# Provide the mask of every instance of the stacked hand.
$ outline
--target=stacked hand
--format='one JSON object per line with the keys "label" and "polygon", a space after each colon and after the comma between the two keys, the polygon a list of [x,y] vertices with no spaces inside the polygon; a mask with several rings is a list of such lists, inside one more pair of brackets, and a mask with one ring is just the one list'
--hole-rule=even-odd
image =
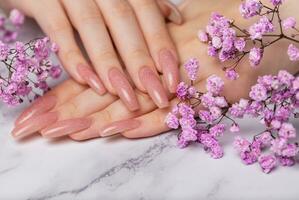
{"label": "stacked hand", "polygon": [[[27,15],[33,17],[53,42],[57,43],[60,49],[58,55],[64,67],[77,82],[83,84],[88,84],[96,92],[100,95],[104,95],[107,89],[110,93],[119,96],[129,110],[134,111],[139,109],[139,103],[134,92],[135,87],[143,92],[148,93],[157,106],[161,108],[169,105],[167,97],[167,91],[173,93],[179,80],[178,61],[176,49],[167,29],[164,18],[165,17],[178,24],[182,23],[182,17],[174,4],[167,0],[50,0],[41,0],[37,1],[31,0],[23,0],[19,1],[9,0],[1,0],[2,5],[7,7],[19,9]],[[81,40],[87,53],[88,59],[83,56],[84,53],[80,50],[79,46],[75,39],[74,30],[78,32]],[[167,89],[163,88],[162,82],[158,77],[158,73],[162,73]],[[92,63],[87,63],[89,58]]]}
{"label": "stacked hand", "polygon": [[[109,93],[100,95],[92,89],[81,85],[70,79],[58,86],[34,103],[30,108],[26,109],[16,122],[16,127],[13,131],[13,135],[17,138],[21,138],[39,131],[45,137],[53,138],[68,135],[73,139],[78,140],[84,140],[92,138],[109,136],[120,133],[126,137],[133,138],[146,137],[156,135],[168,130],[167,126],[163,123],[165,118],[171,107],[163,108],[157,108],[157,101],[152,97],[157,93],[147,94],[138,87],[133,91],[139,103],[139,109],[132,112],[121,99]],[[225,79],[220,63],[214,59],[207,56],[206,49],[206,45],[199,42],[196,35],[198,30],[205,27],[212,11],[221,11],[224,15],[231,16],[236,19],[238,15],[237,10],[239,3],[232,0],[224,0],[218,3],[206,1],[203,6],[202,1],[190,0],[185,2],[180,6],[180,10],[185,20],[184,24],[179,26],[172,23],[168,23],[167,27],[177,49],[180,60],[184,61],[191,57],[199,58],[201,67],[199,71],[198,78],[194,85],[204,91],[205,80],[209,75],[216,74],[221,76],[226,80],[224,94],[230,102],[235,101],[242,97],[246,97],[251,85],[253,85],[259,75],[270,74],[275,74],[282,68],[286,69],[292,73],[296,71],[296,63],[290,63],[285,55],[281,54],[279,47],[288,45],[283,41],[274,46],[266,51],[264,58],[258,69],[251,69],[247,61],[240,64],[238,71],[240,78],[235,81],[230,81]],[[179,101],[169,94],[170,105],[174,105]],[[180,67],[180,73],[182,80],[186,80],[186,76],[183,69]],[[145,73],[144,79],[149,79],[155,76],[150,73]],[[246,22],[240,20],[238,23],[246,26]],[[126,57],[121,57],[126,63]],[[226,5],[232,5],[226,9]],[[135,58],[137,63],[139,58]],[[126,71],[131,71],[127,67]]]}

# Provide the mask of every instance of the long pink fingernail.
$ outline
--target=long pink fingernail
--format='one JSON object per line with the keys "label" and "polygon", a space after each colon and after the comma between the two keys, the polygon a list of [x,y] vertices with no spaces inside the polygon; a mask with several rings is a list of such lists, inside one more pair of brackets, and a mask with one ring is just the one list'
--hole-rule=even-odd
{"label": "long pink fingernail", "polygon": [[152,99],[159,108],[163,108],[169,106],[169,102],[165,91],[157,75],[148,67],[144,67],[140,69],[139,73],[139,77],[143,85],[146,89],[148,93]]}
{"label": "long pink fingernail", "polygon": [[167,16],[166,16],[168,20],[174,23],[179,25],[183,23],[183,18],[181,13],[175,4],[168,0],[160,0],[159,3],[160,3],[169,9],[170,11],[171,12],[167,13]]}
{"label": "long pink fingernail", "polygon": [[30,135],[56,122],[58,118],[58,114],[56,113],[48,113],[34,117],[29,121],[28,120],[18,126],[12,131],[12,134],[16,139],[20,139]]}
{"label": "long pink fingernail", "polygon": [[60,137],[66,135],[67,135],[81,131],[90,127],[92,121],[90,119],[82,118],[77,118],[79,119],[75,119],[60,121],[41,131],[41,134],[45,137],[51,138]]}
{"label": "long pink fingernail", "polygon": [[54,96],[41,96],[43,97],[39,97],[29,108],[25,109],[15,122],[15,125],[18,125],[27,121],[33,117],[40,115],[54,108],[57,102],[57,98]]}
{"label": "long pink fingernail", "polygon": [[179,83],[179,78],[180,80],[179,73],[178,64],[177,59],[176,59],[171,51],[164,49],[160,51],[159,56],[159,60],[162,70],[163,74],[163,78],[164,76],[168,88],[171,93],[175,93],[176,91],[177,86]]}
{"label": "long pink fingernail", "polygon": [[100,137],[99,132],[100,131],[93,129],[95,128],[90,128],[85,130],[84,130],[78,133],[71,134],[68,136],[74,140],[79,141],[87,140],[95,138]]}
{"label": "long pink fingernail", "polygon": [[125,76],[120,70],[116,68],[113,68],[109,71],[108,76],[109,74],[109,79],[112,85],[115,89],[117,93],[120,98],[125,104],[127,108],[131,111],[135,111],[135,110],[139,109],[139,104],[136,97],[135,93],[132,87],[129,82]]}
{"label": "long pink fingernail", "polygon": [[105,94],[106,93],[106,89],[103,84],[102,82],[92,70],[87,66],[81,64],[80,66],[79,64],[77,68],[78,72],[81,76],[94,91],[101,95]]}
{"label": "long pink fingernail", "polygon": [[117,134],[133,129],[134,129],[140,126],[140,122],[134,119],[129,119],[131,120],[125,120],[111,123],[111,124],[103,128],[100,132],[100,136],[105,137],[111,136]]}

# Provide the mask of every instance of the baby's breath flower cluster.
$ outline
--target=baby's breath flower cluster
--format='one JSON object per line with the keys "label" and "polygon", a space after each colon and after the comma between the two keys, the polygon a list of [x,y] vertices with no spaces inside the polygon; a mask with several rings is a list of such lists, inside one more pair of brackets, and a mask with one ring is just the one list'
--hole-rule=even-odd
{"label": "baby's breath flower cluster", "polygon": [[[243,18],[247,19],[255,17],[259,19],[247,29],[240,28],[235,22],[217,13],[213,13],[211,16],[210,21],[205,30],[200,30],[198,34],[200,41],[208,43],[208,55],[210,56],[217,57],[224,65],[223,69],[226,71],[226,76],[230,79],[234,80],[239,77],[235,69],[245,56],[249,57],[250,66],[255,67],[259,65],[267,47],[283,39],[288,40],[292,42],[287,49],[287,54],[291,61],[299,61],[299,48],[294,45],[299,43],[299,30],[296,26],[296,19],[293,17],[282,18],[280,14],[280,8],[283,3],[283,0],[270,0],[272,7],[265,5],[258,0],[244,0],[240,6],[240,12]],[[277,21],[278,26],[275,25],[275,21]]]}
{"label": "baby's breath flower cluster", "polygon": [[[206,86],[207,92],[204,93],[197,91],[193,85],[193,81],[195,80],[200,65],[196,59],[191,59],[184,65],[192,85],[181,82],[177,88],[177,96],[181,101],[178,105],[173,108],[172,112],[170,112],[166,118],[166,123],[170,128],[175,129],[181,128],[182,130],[178,137],[178,145],[182,148],[186,147],[190,144],[196,142],[202,144],[205,150],[210,153],[211,157],[216,158],[221,158],[223,155],[223,150],[218,140],[218,138],[222,136],[226,128],[224,124],[220,123],[227,113],[229,109],[229,105],[224,97],[219,94],[223,91],[224,83],[222,79],[214,75],[208,78]],[[201,109],[197,109],[200,103],[204,107]],[[197,119],[196,116],[200,116]]]}
{"label": "baby's breath flower cluster", "polygon": [[47,82],[49,78],[55,79],[59,77],[62,71],[59,65],[52,64],[49,58],[51,53],[59,51],[57,45],[51,43],[48,38],[45,38],[33,40],[27,43],[23,43],[18,41],[13,44],[9,44],[7,43],[16,40],[17,32],[11,31],[11,29],[7,29],[8,26],[18,29],[24,21],[24,16],[17,10],[12,10],[9,19],[2,17],[0,19],[0,29],[3,33],[2,38],[4,40],[0,40],[0,101],[1,101],[11,106],[17,105],[28,99],[30,101],[41,95],[50,89]]}
{"label": "baby's breath flower cluster", "polygon": [[[290,122],[290,118],[299,118],[299,82],[298,71],[295,76],[286,71],[282,70],[276,76],[266,75],[258,78],[257,83],[251,88],[248,99],[241,99],[238,103],[231,104],[226,101],[225,97],[221,95],[224,85],[223,79],[215,75],[210,76],[207,80],[205,93],[196,90],[193,85],[197,73],[199,69],[199,65],[197,59],[191,59],[184,65],[191,84],[181,82],[177,88],[177,96],[180,102],[166,117],[166,124],[173,129],[182,128],[178,138],[178,147],[185,147],[194,142],[202,144],[204,149],[214,158],[220,158],[224,155],[218,138],[226,131],[226,125],[222,119],[228,119],[231,123],[229,130],[234,133],[240,132],[240,126],[234,119],[249,116],[260,119],[265,128],[262,132],[254,136],[251,141],[239,136],[235,137],[234,146],[244,163],[248,165],[258,162],[265,173],[270,173],[276,166],[291,166],[295,165],[299,150],[299,144],[293,141],[296,137],[296,129]],[[267,6],[258,0],[244,0],[240,6],[241,15],[246,19],[258,16],[258,21],[246,29],[240,28],[231,20],[217,13],[213,13],[205,31],[200,30],[198,36],[200,41],[208,43],[208,55],[219,59],[223,64],[234,63],[223,67],[226,72],[226,77],[231,80],[236,80],[239,76],[235,69],[243,58],[248,54],[250,66],[254,67],[258,66],[262,60],[265,49],[269,46],[283,39],[291,41],[287,51],[287,55],[291,61],[299,61],[299,49],[292,43],[298,43],[299,31],[296,27],[296,21],[292,16],[282,20],[279,9],[284,0],[270,0],[273,8]],[[279,26],[273,25],[276,18]]]}
{"label": "baby's breath flower cluster", "polygon": [[251,88],[249,95],[250,99],[241,99],[238,103],[231,104],[221,95],[224,85],[223,79],[215,75],[210,76],[207,80],[205,93],[199,91],[193,86],[193,82],[196,78],[199,67],[197,59],[191,59],[184,65],[191,83],[191,85],[181,81],[177,88],[177,97],[180,101],[167,116],[165,121],[169,128],[174,129],[181,129],[178,138],[178,146],[183,148],[193,143],[200,143],[207,152],[214,158],[221,158],[223,155],[223,150],[218,139],[225,133],[227,126],[222,120],[227,119],[231,122],[229,131],[233,133],[240,132],[240,126],[234,119],[249,116],[260,119],[260,122],[265,126],[265,130],[254,136],[252,142],[239,136],[235,137],[234,146],[244,163],[248,165],[258,162],[262,168],[263,172],[268,173],[280,164],[282,166],[291,166],[295,164],[299,149],[298,143],[292,141],[296,138],[296,129],[290,122],[290,118],[298,118],[299,114],[299,77],[291,74],[283,70],[279,71],[278,76],[267,75],[259,77],[256,84]]}
{"label": "baby's breath flower cluster", "polygon": [[[277,76],[268,75],[259,77],[256,85],[252,86],[251,90],[249,94],[250,100],[241,99],[239,102],[232,105],[229,111],[231,115],[236,118],[241,118],[247,115],[256,118],[260,118],[260,122],[265,126],[265,130],[255,136],[251,142],[243,138],[239,137],[235,138],[234,146],[239,153],[241,158],[245,164],[251,164],[258,162],[265,173],[269,173],[273,169],[280,164],[282,166],[291,166],[295,164],[299,149],[297,143],[292,141],[296,138],[296,128],[289,122],[292,117],[298,118],[299,104],[299,77],[296,77],[286,71],[281,70]],[[267,153],[263,154],[264,153],[267,149]]]}

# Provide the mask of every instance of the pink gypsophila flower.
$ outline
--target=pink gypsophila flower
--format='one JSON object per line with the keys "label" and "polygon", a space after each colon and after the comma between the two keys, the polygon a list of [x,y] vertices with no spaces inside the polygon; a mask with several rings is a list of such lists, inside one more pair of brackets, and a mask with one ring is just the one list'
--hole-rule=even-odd
{"label": "pink gypsophila flower", "polygon": [[282,21],[282,25],[285,30],[286,30],[290,29],[295,28],[296,24],[296,19],[294,17],[290,17]]}
{"label": "pink gypsophila flower", "polygon": [[262,4],[257,0],[247,0],[245,1],[241,4],[239,9],[242,16],[243,17],[246,19],[257,15],[261,12],[262,6]]}
{"label": "pink gypsophila flower", "polygon": [[226,69],[225,75],[228,79],[233,80],[235,80],[239,78],[239,74],[233,69],[228,69],[227,71]]}
{"label": "pink gypsophila flower", "polygon": [[199,63],[197,59],[196,58],[192,58],[188,60],[184,65],[184,67],[187,73],[190,80],[195,81],[197,77],[197,75],[199,68]]}
{"label": "pink gypsophila flower", "polygon": [[238,124],[234,123],[233,123],[230,128],[230,132],[235,133],[239,132],[240,130],[240,128]]}
{"label": "pink gypsophila flower", "polygon": [[171,112],[166,116],[165,122],[168,127],[172,129],[177,129],[179,126],[179,121],[176,115]]}
{"label": "pink gypsophila flower", "polygon": [[260,84],[257,84],[253,86],[252,85],[251,90],[249,94],[250,98],[252,98],[254,100],[260,102],[258,101],[263,101],[267,99],[268,95],[267,94],[267,90],[264,86]]}
{"label": "pink gypsophila flower", "polygon": [[15,9],[14,9],[12,10],[11,10],[9,18],[11,21],[13,25],[18,26],[22,25],[24,23],[25,17],[19,10]]}
{"label": "pink gypsophila flower", "polygon": [[286,122],[282,124],[280,129],[278,133],[280,137],[287,138],[285,139],[291,138],[295,138],[296,136],[296,130],[294,126],[290,123],[286,123]]}
{"label": "pink gypsophila flower", "polygon": [[260,156],[258,160],[261,167],[264,173],[269,173],[275,168],[276,164],[276,160],[275,156],[271,155],[262,155],[264,156]]}
{"label": "pink gypsophila flower", "polygon": [[274,31],[274,26],[270,20],[265,16],[261,17],[263,18],[260,18],[259,22],[256,23],[251,26],[250,25],[249,32],[252,40],[258,39],[262,39],[262,36],[267,33],[270,33]]}
{"label": "pink gypsophila flower", "polygon": [[249,58],[250,64],[253,68],[254,67],[260,64],[260,62],[263,56],[263,49],[255,47],[251,49],[249,54]]}
{"label": "pink gypsophila flower", "polygon": [[292,44],[290,44],[288,48],[287,53],[289,57],[290,60],[293,61],[298,61],[299,59],[299,49]]}
{"label": "pink gypsophila flower", "polygon": [[207,90],[213,94],[217,95],[223,90],[224,86],[224,81],[219,77],[215,75],[210,76],[207,80],[207,84],[206,85]]}
{"label": "pink gypsophila flower", "polygon": [[198,33],[198,37],[201,42],[207,42],[208,40],[208,34],[205,32],[201,30],[199,30]]}
{"label": "pink gypsophila flower", "polygon": [[274,5],[272,6],[277,6],[282,4],[284,0],[270,0],[270,2]]}

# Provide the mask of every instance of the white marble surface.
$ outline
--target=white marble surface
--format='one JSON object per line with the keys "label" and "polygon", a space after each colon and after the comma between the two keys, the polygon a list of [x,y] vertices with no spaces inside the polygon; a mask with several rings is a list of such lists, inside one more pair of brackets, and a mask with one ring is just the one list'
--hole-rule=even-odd
{"label": "white marble surface", "polygon": [[[21,142],[14,141],[10,134],[14,119],[23,108],[7,108],[0,104],[0,200],[93,200],[97,199],[150,200],[170,199],[175,200],[217,200],[249,200],[253,199],[294,200],[299,199],[299,164],[292,168],[280,168],[270,175],[263,174],[258,165],[248,166],[243,165],[231,146],[233,136],[228,133],[226,139],[221,142],[225,148],[225,155],[223,159],[217,160],[212,159],[197,146],[182,150],[175,147],[176,137],[174,132],[170,132],[154,138],[139,140],[129,140],[121,138],[101,139],[80,143],[68,140],[56,141],[48,141],[36,136],[25,141]],[[27,23],[23,36],[23,41],[42,34],[33,23]],[[247,119],[240,122],[243,129],[242,134],[250,135],[259,131],[260,127],[252,126],[252,121]],[[295,124],[299,131],[298,120]]]}

